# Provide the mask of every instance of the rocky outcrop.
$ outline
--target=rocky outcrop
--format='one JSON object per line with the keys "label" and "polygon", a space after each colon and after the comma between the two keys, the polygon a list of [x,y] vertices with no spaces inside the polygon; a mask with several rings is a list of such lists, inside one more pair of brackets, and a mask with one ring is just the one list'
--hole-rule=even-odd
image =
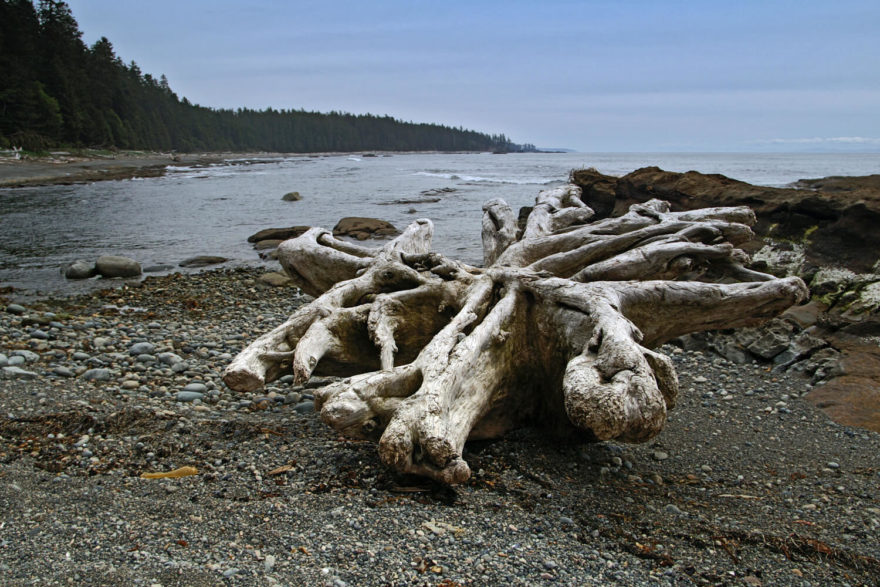
{"label": "rocky outcrop", "polygon": [[[860,273],[876,271],[880,249],[880,231],[876,230],[880,220],[880,175],[857,178],[837,177],[818,180],[803,180],[794,185],[801,189],[787,189],[756,186],[715,174],[667,172],[656,167],[646,167],[619,178],[602,174],[594,169],[577,170],[572,173],[572,181],[583,189],[585,201],[601,216],[617,215],[635,203],[657,198],[669,201],[677,211],[716,206],[747,205],[755,211],[758,221],[754,228],[759,237],[788,244],[790,250],[796,251],[798,273],[809,275],[818,267],[831,265]],[[764,242],[756,242],[752,246],[757,251]]]}
{"label": "rocky outcrop", "polygon": [[391,237],[399,235],[400,231],[390,223],[386,221],[372,218],[354,217],[345,217],[340,220],[333,229],[333,235],[337,237],[342,236],[347,236],[361,240],[365,240],[371,238],[378,238]]}
{"label": "rocky outcrop", "polygon": [[781,275],[799,275],[810,285],[812,302],[788,310],[781,317],[759,328],[741,329],[734,332],[713,332],[683,337],[679,342],[684,348],[709,350],[735,363],[761,362],[780,373],[805,375],[815,387],[806,397],[840,423],[880,431],[880,322],[880,220],[880,175],[800,180],[787,189],[755,186],[720,175],[669,172],[649,166],[619,178],[604,175],[593,169],[572,171],[572,181],[583,189],[583,200],[601,216],[616,216],[633,204],[656,198],[668,200],[676,211],[718,206],[747,205],[756,212],[755,239],[741,247],[752,255],[753,268]]}
{"label": "rocky outcrop", "polygon": [[297,191],[291,191],[282,196],[282,200],[290,202],[303,200],[301,194]]}

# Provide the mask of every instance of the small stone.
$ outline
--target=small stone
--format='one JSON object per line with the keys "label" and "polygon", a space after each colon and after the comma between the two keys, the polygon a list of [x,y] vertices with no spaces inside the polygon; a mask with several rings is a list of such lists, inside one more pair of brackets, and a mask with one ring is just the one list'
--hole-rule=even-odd
{"label": "small stone", "polygon": [[297,413],[302,414],[310,414],[315,412],[315,407],[313,401],[303,401],[295,406],[294,409]]}
{"label": "small stone", "polygon": [[684,515],[684,512],[674,504],[668,504],[664,507],[664,511],[665,511],[672,514],[679,515]]}
{"label": "small stone", "polygon": [[111,378],[111,373],[109,369],[101,368],[96,368],[94,369],[90,369],[84,372],[81,377],[85,380],[90,381],[109,381]]}
{"label": "small stone", "polygon": [[40,329],[36,329],[30,332],[30,337],[34,339],[43,340],[47,340],[50,338],[48,333]]}
{"label": "small stone", "polygon": [[239,569],[235,568],[230,568],[223,572],[222,574],[224,578],[229,578],[239,573],[240,571]]}
{"label": "small stone", "polygon": [[12,303],[6,306],[6,312],[16,315],[21,315],[26,312],[26,308],[20,305]]}
{"label": "small stone", "polygon": [[667,453],[663,451],[654,451],[652,455],[652,458],[657,461],[662,461],[668,459],[669,457],[668,453]]}
{"label": "small stone", "polygon": [[558,564],[554,561],[549,559],[542,562],[545,569],[549,570],[553,570],[557,568]]}
{"label": "small stone", "polygon": [[140,384],[138,380],[124,380],[121,385],[122,388],[128,390],[133,390],[138,388]]}
{"label": "small stone", "polygon": [[271,572],[276,564],[276,556],[269,554],[271,555],[266,555],[264,562],[264,568],[266,572]]}
{"label": "small stone", "polygon": [[37,378],[38,374],[34,372],[25,370],[15,366],[9,366],[1,368],[4,376],[4,377],[20,379],[30,379]]}
{"label": "small stone", "polygon": [[74,373],[67,367],[60,366],[53,369],[53,373],[59,376],[64,377],[73,377]]}
{"label": "small stone", "polygon": [[162,363],[168,365],[174,365],[182,362],[183,360],[180,356],[174,353],[170,352],[164,352],[157,355],[158,360]]}
{"label": "small stone", "polygon": [[23,358],[27,362],[33,362],[38,361],[40,357],[38,354],[28,350],[16,350],[11,353],[12,357],[19,357]]}
{"label": "small stone", "polygon": [[192,391],[179,391],[176,396],[176,400],[180,402],[192,402],[196,400],[200,400],[204,397],[203,393]]}
{"label": "small stone", "polygon": [[827,463],[827,467],[831,469],[835,469],[835,470],[840,468],[840,464],[836,462],[832,461]]}
{"label": "small stone", "polygon": [[203,394],[207,392],[207,386],[202,383],[194,382],[186,385],[183,389],[184,392],[191,392],[196,393]]}
{"label": "small stone", "polygon": [[130,355],[136,356],[144,354],[151,354],[155,350],[155,346],[151,343],[147,342],[140,342],[131,346],[128,351]]}
{"label": "small stone", "polygon": [[702,376],[698,376],[693,378],[693,382],[696,383],[705,383],[708,381],[707,378],[706,378]]}

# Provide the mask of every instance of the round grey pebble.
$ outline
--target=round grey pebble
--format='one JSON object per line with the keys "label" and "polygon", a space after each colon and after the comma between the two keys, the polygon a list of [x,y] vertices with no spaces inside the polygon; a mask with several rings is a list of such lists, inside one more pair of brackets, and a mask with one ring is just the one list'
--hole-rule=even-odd
{"label": "round grey pebble", "polygon": [[4,376],[13,378],[24,379],[30,379],[37,378],[38,374],[34,372],[28,371],[15,366],[8,366],[2,368]]}
{"label": "round grey pebble", "polygon": [[26,312],[26,308],[20,305],[12,303],[6,306],[6,312],[16,315],[21,315]]}
{"label": "round grey pebble", "polygon": [[147,342],[139,342],[141,343],[136,343],[130,347],[128,351],[130,355],[134,355],[134,356],[146,354],[151,354],[155,350],[155,346],[151,343]]}
{"label": "round grey pebble", "polygon": [[91,369],[84,372],[81,377],[85,380],[90,381],[109,381],[111,378],[111,373],[109,369],[99,368]]}
{"label": "round grey pebble", "polygon": [[188,384],[183,388],[182,392],[192,392],[196,393],[203,394],[207,391],[207,386],[202,383],[194,382]]}
{"label": "round grey pebble", "polygon": [[294,409],[297,413],[303,414],[307,414],[314,413],[315,409],[314,402],[306,400],[308,401],[303,401],[295,406]]}
{"label": "round grey pebble", "polygon": [[66,367],[61,366],[53,369],[53,373],[59,376],[66,377],[73,377],[74,373],[70,369]]}
{"label": "round grey pebble", "polygon": [[203,393],[194,391],[188,391],[184,390],[177,393],[176,396],[176,400],[180,402],[191,402],[202,399],[205,395]]}

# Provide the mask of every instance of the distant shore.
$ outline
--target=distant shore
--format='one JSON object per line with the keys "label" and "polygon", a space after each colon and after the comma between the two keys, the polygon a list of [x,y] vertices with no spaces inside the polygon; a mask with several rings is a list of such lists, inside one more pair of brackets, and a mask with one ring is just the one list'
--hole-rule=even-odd
{"label": "distant shore", "polygon": [[[11,188],[33,186],[78,184],[109,180],[118,180],[163,176],[169,167],[180,166],[203,166],[225,164],[230,162],[241,163],[291,157],[314,157],[347,155],[352,153],[328,152],[303,153],[253,152],[246,153],[230,152],[174,153],[169,152],[125,151],[110,154],[101,152],[77,152],[55,151],[51,155],[18,159],[7,156],[0,156],[0,188]],[[388,152],[375,151],[361,156],[387,155]]]}
{"label": "distant shore", "polygon": [[163,175],[169,166],[202,166],[223,163],[231,159],[266,158],[282,157],[287,155],[275,153],[249,153],[245,154],[228,152],[208,153],[177,153],[139,152],[135,151],[104,155],[57,152],[50,156],[20,159],[0,158],[0,188],[48,185],[61,185],[108,180],[130,179],[136,177],[157,177]]}

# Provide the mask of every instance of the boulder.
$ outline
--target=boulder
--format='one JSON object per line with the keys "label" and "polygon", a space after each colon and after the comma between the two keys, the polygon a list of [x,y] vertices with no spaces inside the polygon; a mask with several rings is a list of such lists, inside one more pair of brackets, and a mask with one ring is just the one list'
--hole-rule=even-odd
{"label": "boulder", "polygon": [[178,266],[186,268],[197,268],[209,266],[226,262],[226,261],[230,260],[224,257],[214,256],[196,256],[180,262]]}
{"label": "boulder", "polygon": [[283,201],[287,201],[289,202],[294,201],[298,201],[302,200],[302,197],[298,191],[292,191],[285,194],[282,198]]}
{"label": "boulder", "polygon": [[248,237],[247,241],[251,243],[256,243],[265,240],[285,240],[297,237],[305,233],[311,227],[307,226],[293,226],[284,228],[270,228],[259,231]]}
{"label": "boulder", "polygon": [[108,278],[119,278],[136,277],[142,275],[142,270],[140,264],[136,261],[126,257],[109,255],[105,255],[98,258],[95,264],[97,273],[103,277]]}
{"label": "boulder", "polygon": [[400,231],[387,221],[372,218],[356,217],[346,217],[341,219],[333,229],[333,235],[337,237],[342,236],[347,236],[362,240],[373,238],[393,237],[399,235]]}
{"label": "boulder", "polygon": [[98,273],[97,268],[95,263],[82,260],[78,260],[66,266],[63,271],[64,276],[68,279],[87,279],[96,276]]}

